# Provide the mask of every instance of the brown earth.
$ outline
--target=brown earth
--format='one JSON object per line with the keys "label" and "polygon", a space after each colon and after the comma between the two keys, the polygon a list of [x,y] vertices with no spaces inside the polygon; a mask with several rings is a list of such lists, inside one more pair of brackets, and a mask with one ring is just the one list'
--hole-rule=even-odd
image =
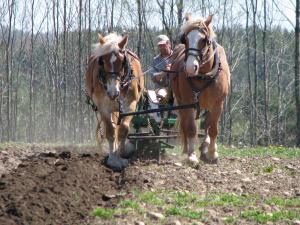
{"label": "brown earth", "polygon": [[[108,220],[95,219],[89,215],[95,207],[115,208],[121,199],[128,199],[132,195],[131,191],[136,188],[144,190],[186,190],[203,195],[210,193],[219,193],[254,194],[269,197],[276,196],[286,198],[300,196],[300,159],[285,159],[270,157],[248,157],[244,158],[234,157],[222,157],[218,165],[200,164],[198,168],[192,168],[175,162],[175,158],[170,157],[158,163],[154,160],[138,161],[133,162],[121,173],[113,172],[103,165],[105,154],[99,152],[96,147],[80,147],[76,146],[48,147],[36,145],[22,147],[12,146],[0,151],[0,225],[23,224],[113,224]],[[218,208],[211,208],[207,224],[222,224],[221,216],[229,210],[236,210],[238,209]],[[114,224],[134,224],[139,218],[121,216],[114,219]],[[261,173],[259,172],[265,165],[271,165],[276,169],[271,173]],[[244,221],[238,224],[253,224],[250,222]],[[188,221],[181,220],[181,224],[189,224]]]}

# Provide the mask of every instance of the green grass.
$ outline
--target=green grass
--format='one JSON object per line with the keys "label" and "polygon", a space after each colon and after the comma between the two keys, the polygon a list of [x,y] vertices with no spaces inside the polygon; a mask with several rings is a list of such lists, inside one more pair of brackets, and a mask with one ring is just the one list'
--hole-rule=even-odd
{"label": "green grass", "polygon": [[265,223],[269,221],[273,222],[277,222],[277,221],[286,219],[290,220],[299,219],[300,217],[300,211],[298,210],[284,210],[271,213],[267,213],[261,210],[247,210],[241,212],[241,217],[245,218],[249,220],[254,220],[260,223]]}
{"label": "green grass", "polygon": [[115,210],[111,209],[104,208],[98,207],[94,209],[91,213],[92,216],[96,217],[100,217],[105,219],[109,219],[112,218],[115,213]]}
{"label": "green grass", "polygon": [[227,216],[229,217],[225,217],[223,220],[224,222],[228,224],[232,224],[236,222],[237,218],[233,216]]}
{"label": "green grass", "polygon": [[300,198],[293,198],[285,199],[277,197],[272,197],[274,198],[268,199],[264,202],[269,205],[274,205],[282,207],[295,207],[300,209]]}
{"label": "green grass", "polygon": [[178,192],[170,193],[171,198],[173,199],[175,204],[179,206],[184,206],[194,202],[196,202],[196,201],[198,197],[197,195],[192,193],[179,191]]}
{"label": "green grass", "polygon": [[124,200],[120,202],[120,204],[122,207],[135,209],[139,209],[140,207],[139,203],[133,200],[127,199],[129,200]]}
{"label": "green grass", "polygon": [[[242,157],[259,156],[271,156],[275,157],[294,158],[300,158],[300,148],[292,147],[274,146],[262,147],[264,146],[250,147],[240,147],[232,148],[224,146],[225,145],[218,144],[218,151],[220,156]],[[179,155],[182,153],[181,146],[179,145],[173,149],[169,149],[167,150],[169,154],[172,154]],[[195,150],[197,153],[198,155],[198,150]]]}
{"label": "green grass", "polygon": [[[12,147],[15,148],[25,148],[33,146],[42,147],[61,147],[70,145],[74,145],[70,143],[57,142],[55,143],[46,143],[42,142],[38,143],[34,143],[16,142],[2,142],[4,143],[0,143],[0,151],[6,148]],[[77,144],[74,146],[81,147],[91,147],[95,146],[95,145],[88,143],[84,144]]]}
{"label": "green grass", "polygon": [[250,204],[254,204],[252,203],[257,200],[257,197],[255,196],[238,196],[234,194],[228,193],[224,193],[226,194],[213,195],[207,196],[197,201],[196,204],[198,207],[217,206],[233,206],[237,207],[246,206]]}
{"label": "green grass", "polygon": [[145,202],[143,203],[148,203],[156,206],[160,206],[164,204],[164,201],[160,198],[158,197],[156,192],[146,191],[148,192],[141,193],[139,197],[140,201]]}
{"label": "green grass", "polygon": [[232,156],[239,157],[260,156],[271,156],[275,157],[294,158],[299,158],[300,156],[300,149],[298,148],[292,147],[274,146],[264,147],[260,146],[256,147],[232,148],[226,147],[221,145],[220,144],[218,149],[221,156]]}
{"label": "green grass", "polygon": [[263,168],[263,172],[268,173],[272,173],[274,169],[274,166],[272,165],[268,166],[267,166]]}
{"label": "green grass", "polygon": [[[237,214],[221,215],[223,217],[223,221],[228,224],[235,224],[242,220],[253,221],[260,223],[283,221],[292,221],[300,218],[300,199],[296,198],[291,198],[287,199],[278,197],[266,198],[256,195],[251,195],[239,196],[232,193],[226,193],[212,194],[204,197],[197,194],[186,191],[144,191],[134,190],[133,192],[134,200],[124,200],[119,203],[120,208],[130,208],[140,214],[142,214],[149,210],[153,210],[162,213],[167,217],[172,216],[180,217],[189,219],[191,224],[194,220],[199,221],[209,220],[207,209],[212,208],[215,210],[221,209],[224,207],[231,207],[236,213],[241,210],[243,211]],[[265,212],[263,207],[264,205],[277,206],[276,212]],[[249,210],[249,207],[253,208],[255,210]]]}
{"label": "green grass", "polygon": [[[282,198],[278,197],[266,198],[256,195],[250,195],[240,196],[230,193],[226,193],[212,194],[204,197],[187,191],[141,191],[136,189],[132,191],[133,195],[133,198],[120,201],[117,209],[97,208],[92,211],[91,215],[103,218],[104,219],[112,219],[116,214],[128,215],[129,210],[133,216],[135,212],[142,216],[149,210],[159,212],[163,214],[167,217],[174,216],[189,219],[191,225],[194,221],[210,221],[207,209],[212,208],[218,212],[218,208],[222,211],[223,207],[229,207],[238,214],[232,214],[228,215],[225,213],[222,214],[222,220],[227,224],[235,224],[243,220],[263,224],[269,222],[283,221],[289,223],[296,219],[300,219],[300,198]],[[277,208],[272,212],[265,212],[264,205],[276,206]]]}
{"label": "green grass", "polygon": [[165,214],[168,216],[170,216],[172,215],[184,217],[192,219],[198,219],[202,218],[202,216],[207,212],[203,211],[200,212],[183,208],[174,207],[170,207],[165,210]]}

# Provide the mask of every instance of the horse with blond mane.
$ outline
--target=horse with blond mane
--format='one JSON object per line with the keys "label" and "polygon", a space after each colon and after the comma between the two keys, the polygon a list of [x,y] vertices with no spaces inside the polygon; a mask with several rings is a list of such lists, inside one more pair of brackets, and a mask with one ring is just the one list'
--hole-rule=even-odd
{"label": "horse with blond mane", "polygon": [[98,33],[100,43],[96,45],[94,52],[89,59],[88,66],[85,76],[85,83],[87,94],[97,108],[97,112],[100,117],[104,125],[104,133],[109,145],[109,156],[107,162],[109,166],[116,170],[121,170],[126,166],[127,161],[121,158],[125,151],[125,143],[129,131],[132,115],[122,119],[121,124],[117,125],[118,116],[120,112],[132,112],[136,110],[136,105],[139,100],[144,87],[144,80],[139,58],[132,52],[125,48],[128,41],[128,35],[122,36],[112,33],[105,37]]}
{"label": "horse with blond mane", "polygon": [[[205,132],[205,137],[203,142],[200,147],[201,154],[200,159],[208,163],[217,163],[218,157],[216,140],[218,133],[218,122],[223,109],[223,103],[229,91],[230,81],[230,73],[228,64],[223,47],[216,43],[215,39],[215,34],[211,26],[212,16],[210,16],[205,20],[201,18],[192,19],[190,15],[186,15],[186,22],[181,28],[181,41],[183,45],[181,45],[182,51],[174,61],[171,68],[172,71],[178,71],[177,75],[173,76],[171,83],[174,94],[179,105],[196,103],[202,109],[207,109],[204,128]],[[183,153],[187,154],[189,162],[198,163],[198,160],[194,152],[194,147],[197,135],[197,128],[195,119],[199,113],[199,107],[198,110],[192,108],[179,111],[181,134],[183,145]]]}

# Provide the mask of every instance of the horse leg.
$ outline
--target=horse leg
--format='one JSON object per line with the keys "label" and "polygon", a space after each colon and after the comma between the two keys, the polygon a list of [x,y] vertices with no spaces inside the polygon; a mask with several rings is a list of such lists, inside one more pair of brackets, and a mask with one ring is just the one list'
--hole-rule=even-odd
{"label": "horse leg", "polygon": [[97,144],[100,148],[101,149],[102,149],[103,133],[103,127],[101,126],[102,122],[101,116],[98,112],[97,115],[96,115],[98,119],[97,120],[97,125],[95,134],[96,138],[96,142]]}
{"label": "horse leg", "polygon": [[132,117],[133,116],[129,116],[124,118],[123,118],[121,123],[118,128],[118,132],[119,148],[119,152],[121,157],[127,158],[131,155],[132,151],[131,150],[133,149],[127,149],[128,146],[125,145],[127,137],[129,132],[129,128]]}
{"label": "horse leg", "polygon": [[183,154],[187,154],[188,156],[188,162],[193,163],[191,164],[196,164],[199,162],[194,152],[194,145],[195,145],[197,129],[195,121],[195,115],[194,110],[182,110],[180,113],[181,130],[183,141]]}
{"label": "horse leg", "polygon": [[200,159],[204,161],[205,161],[206,157],[204,156],[206,155],[208,151],[208,147],[210,143],[210,138],[208,133],[210,124],[209,121],[210,117],[210,113],[209,110],[206,114],[204,124],[204,132],[205,134],[204,139],[200,147],[200,152],[201,154]]}
{"label": "horse leg", "polygon": [[120,171],[124,169],[128,164],[128,160],[124,159],[122,159],[119,155],[118,150],[117,152],[118,147],[117,142],[117,133],[116,129],[115,120],[112,116],[114,114],[111,114],[110,118],[104,118],[105,127],[105,131],[106,137],[108,141],[109,145],[109,155],[106,161],[106,165],[115,171]]}
{"label": "horse leg", "polygon": [[116,136],[115,128],[111,120],[111,118],[103,117],[103,122],[105,126],[105,136],[108,142],[109,146],[109,153],[110,155],[115,153],[117,149]]}
{"label": "horse leg", "polygon": [[[125,158],[129,158],[132,153],[133,153],[134,149],[134,147],[128,143],[126,143],[126,142],[130,127],[130,123],[132,119],[132,116],[126,116],[128,117],[124,117],[121,121],[121,123],[118,128],[118,132],[119,148],[119,152],[121,156]],[[123,106],[123,110],[126,112],[131,112],[135,111],[137,102],[136,100],[130,100],[126,99],[122,102]]]}
{"label": "horse leg", "polygon": [[215,105],[216,107],[211,110],[208,114],[206,118],[205,125],[205,133],[206,135],[204,141],[201,146],[201,155],[200,159],[208,163],[213,163],[213,164],[217,163],[218,159],[217,146],[216,142],[218,133],[218,123],[222,110],[223,106],[223,102],[219,102],[221,103]]}

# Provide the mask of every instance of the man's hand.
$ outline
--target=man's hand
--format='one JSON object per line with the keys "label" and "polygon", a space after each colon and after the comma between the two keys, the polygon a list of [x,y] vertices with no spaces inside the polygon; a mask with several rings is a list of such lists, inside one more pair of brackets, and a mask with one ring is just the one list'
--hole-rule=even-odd
{"label": "man's hand", "polygon": [[167,73],[161,72],[156,73],[154,74],[154,78],[156,82],[160,82],[166,74]]}
{"label": "man's hand", "polygon": [[167,64],[165,67],[165,70],[170,70],[171,66],[171,64]]}

